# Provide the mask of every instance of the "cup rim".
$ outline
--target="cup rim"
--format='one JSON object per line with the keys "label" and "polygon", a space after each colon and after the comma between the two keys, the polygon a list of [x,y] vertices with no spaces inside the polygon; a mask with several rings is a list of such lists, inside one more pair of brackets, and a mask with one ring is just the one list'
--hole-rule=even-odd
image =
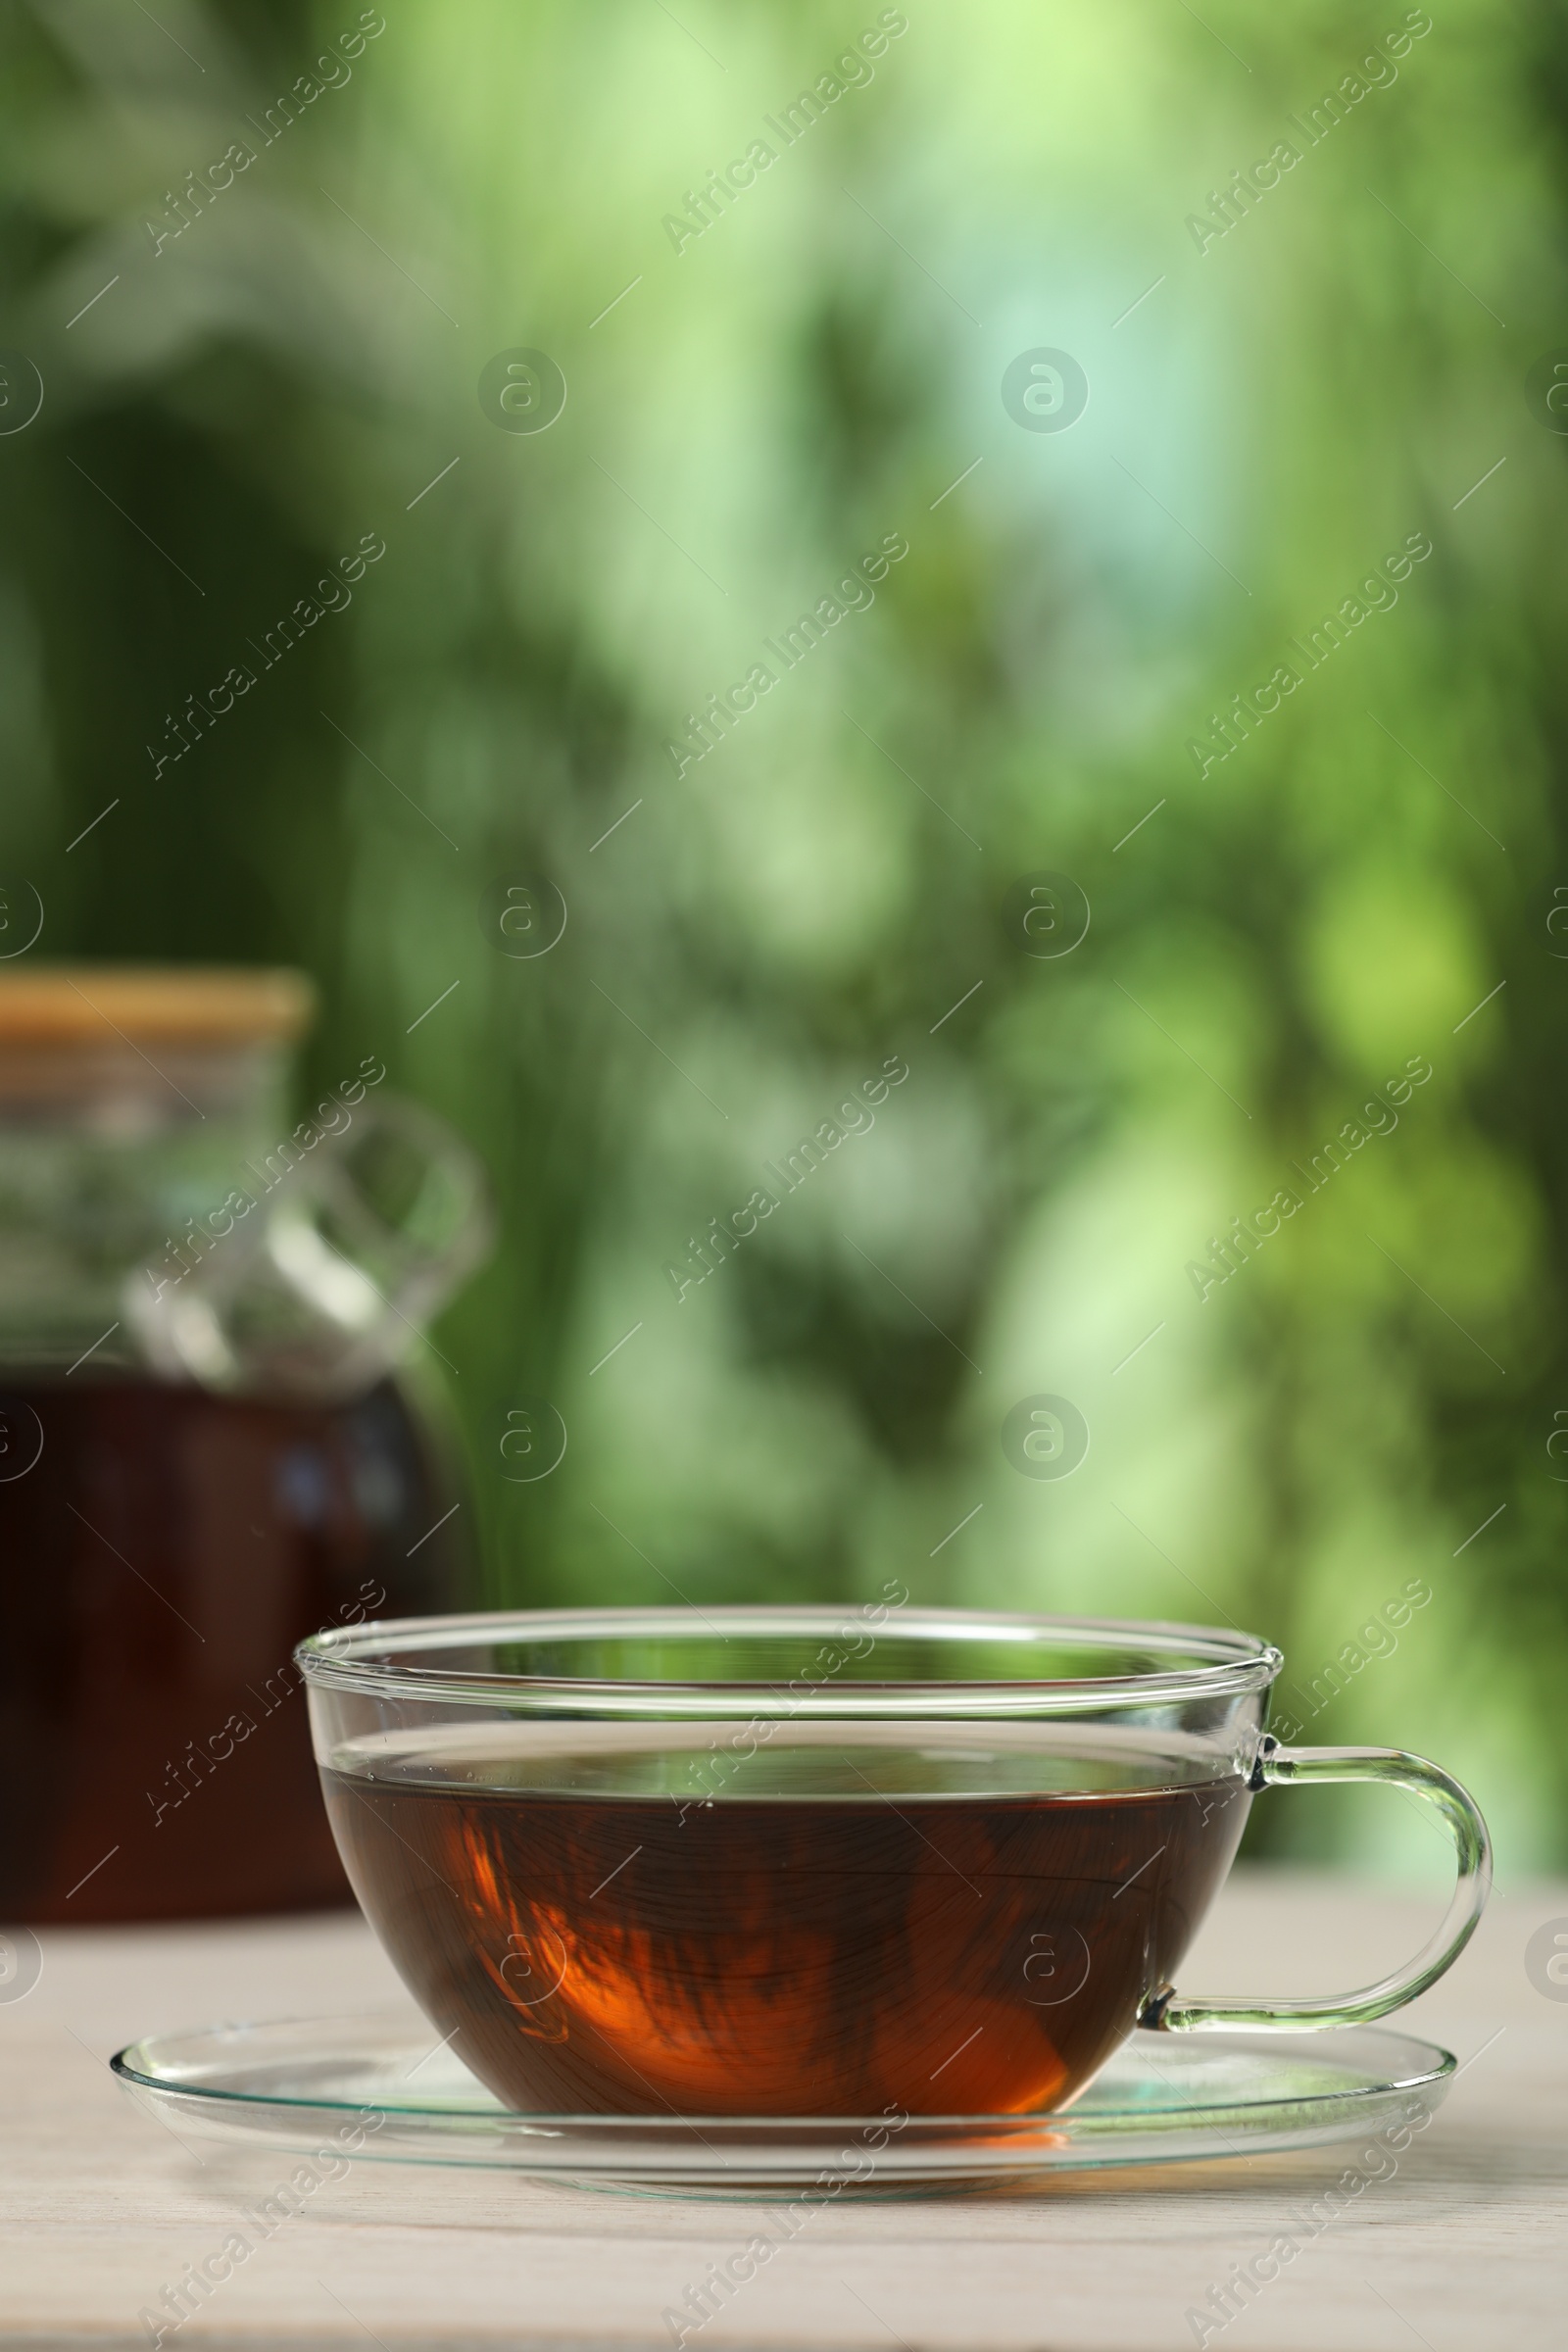
{"label": "cup rim", "polygon": [[438,1654],[490,1639],[565,1642],[610,1636],[846,1638],[870,1628],[858,1606],[730,1604],[704,1611],[690,1606],[491,1611],[372,1621],[318,1631],[297,1645],[293,1659],[307,1684],[321,1690],[417,1702],[501,1707],[510,1713],[662,1717],[744,1714],[827,1716],[1075,1713],[1123,1706],[1164,1706],[1267,1690],[1284,1662],[1280,1649],[1244,1631],[1178,1622],[935,1608],[900,1609],[896,1628],[902,1639],[1002,1642],[1138,1651],[1181,1662],[1105,1676],[823,1682],[801,1689],[757,1677],[667,1680],[442,1669]]}

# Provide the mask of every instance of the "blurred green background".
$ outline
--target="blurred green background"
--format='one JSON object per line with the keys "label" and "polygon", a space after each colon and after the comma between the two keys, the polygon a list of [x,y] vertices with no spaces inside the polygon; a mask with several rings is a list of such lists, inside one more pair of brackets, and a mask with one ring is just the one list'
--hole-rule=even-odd
{"label": "blurred green background", "polygon": [[[1287,1647],[1280,1707],[1306,1739],[1414,1745],[1471,1781],[1509,1871],[1568,1864],[1563,1524],[1568,1423],[1563,1044],[1568,866],[1564,454],[1542,388],[1567,332],[1568,40],[1561,12],[1459,0],[1443,11],[1091,5],[863,9],[707,0],[322,7],[19,0],[0,20],[5,345],[31,357],[48,390],[36,422],[0,439],[0,648],[5,748],[0,871],[37,886],[52,955],[299,962],[324,994],[308,1075],[326,1081],[370,1052],[482,1151],[503,1204],[502,1250],[442,1322],[495,1592],[525,1602],[863,1596],[893,1574],[930,1600],[1240,1621]],[[1254,1834],[1277,1852],[1444,1867],[1416,1808],[1349,1798],[1258,1808]],[[908,551],[699,761],[669,747],[860,559],[895,538]],[[799,1142],[834,1119],[847,1135],[707,1281],[670,1279]],[[1092,1440],[1070,1478],[1022,1476],[1002,1444],[1007,1414],[1039,1394],[1069,1398]],[[1001,393],[1008,364],[1041,347],[1072,355],[1091,392],[1071,430],[1026,429]],[[502,430],[480,373],[517,348],[546,352],[568,390],[549,430]],[[1027,953],[1017,892],[1042,870],[1069,876],[1093,919],[1069,954]],[[1290,650],[1416,534],[1433,550],[1316,667]],[[504,954],[494,909],[520,876],[560,891],[569,919],[548,955]],[[269,669],[259,647],[365,533],[387,553]],[[1427,1078],[1315,1191],[1294,1175],[1411,1060]],[[1194,1282],[1212,1240],[1294,1185],[1303,1204],[1224,1285]],[[511,1484],[502,1441],[542,1396],[570,1431],[555,1474]],[[1210,720],[1290,662],[1303,680],[1219,761]],[[246,662],[258,683],[175,762],[170,719]],[[690,200],[760,138],[777,155],[704,224]],[[1284,140],[1300,156],[1226,225],[1216,199]],[[866,1117],[838,1107],[894,1057],[908,1071]],[[766,129],[807,89],[793,141]]]}

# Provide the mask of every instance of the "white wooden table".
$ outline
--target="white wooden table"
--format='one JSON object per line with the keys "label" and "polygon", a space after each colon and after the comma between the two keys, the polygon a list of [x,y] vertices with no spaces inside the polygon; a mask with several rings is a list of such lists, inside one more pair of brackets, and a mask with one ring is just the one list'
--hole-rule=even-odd
{"label": "white wooden table", "polygon": [[[42,1977],[26,1998],[0,2004],[0,2344],[43,2347],[128,2346],[149,2341],[137,2312],[224,2240],[241,2203],[265,2196],[286,2170],[279,2155],[182,2144],[133,2105],[106,2072],[109,2053],[142,2034],[220,2019],[404,2006],[396,1979],[355,1914],[180,1929],[44,1931]],[[1348,2154],[1328,2149],[1306,2156],[1068,2179],[1028,2194],[825,2209],[688,2344],[871,2352],[1173,2352],[1198,2340],[1186,2312],[1285,2228],[1287,2213],[1339,2178]],[[1458,1970],[1398,2023],[1472,2059],[1429,2130],[1229,2326],[1206,2338],[1230,2352],[1560,2352],[1568,2343],[1568,2007],[1534,1987],[1524,1962],[1531,1932],[1568,1914],[1568,1887],[1512,1887],[1494,1903]],[[664,2348],[674,2340],[661,2314],[753,2232],[754,2208],[561,2189],[490,2174],[361,2165],[317,2192],[165,2345],[461,2347]],[[1418,1947],[1438,1905],[1339,1877],[1237,1873],[1182,1977],[1195,1989],[1315,1990],[1369,1980]]]}

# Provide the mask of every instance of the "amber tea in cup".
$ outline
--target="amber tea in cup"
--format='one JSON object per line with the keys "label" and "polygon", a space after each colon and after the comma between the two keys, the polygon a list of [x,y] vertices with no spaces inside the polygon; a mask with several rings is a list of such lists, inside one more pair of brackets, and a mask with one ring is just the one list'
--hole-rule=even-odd
{"label": "amber tea in cup", "polygon": [[[583,1611],[384,1624],[317,1636],[300,1649],[329,1818],[360,1903],[434,2029],[509,2109],[549,2113],[703,2116],[1007,2115],[1064,2107],[1133,2029],[1362,2023],[1409,1998],[1456,1956],[1485,1899],[1486,1832],[1468,1797],[1435,1767],[1386,1751],[1286,1751],[1261,1729],[1278,1653],[1253,1638],[1197,1628],[918,1612],[885,1601],[868,1610]],[[1253,1793],[1275,1779],[1391,1778],[1440,1806],[1460,1848],[1460,1886],[1440,1947],[1383,1985],[1328,2000],[1227,2004],[1180,1998],[1170,1982],[1234,1855]]]}

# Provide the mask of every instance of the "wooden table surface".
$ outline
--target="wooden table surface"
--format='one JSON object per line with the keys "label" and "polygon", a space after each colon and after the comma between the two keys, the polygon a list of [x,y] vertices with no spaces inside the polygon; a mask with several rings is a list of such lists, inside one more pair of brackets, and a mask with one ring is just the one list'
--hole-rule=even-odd
{"label": "wooden table surface", "polygon": [[[0,2000],[3,2139],[0,2198],[0,2343],[26,2346],[127,2346],[150,2341],[138,2313],[234,2229],[238,2211],[286,2173],[278,2156],[175,2139],[112,2082],[104,2060],[138,2034],[215,2020],[406,2006],[394,1976],[355,1914],[168,1929],[43,1931],[43,1975],[24,1999]],[[826,2208],[688,2344],[869,2352],[1173,2352],[1199,2339],[1189,2314],[1235,2264],[1266,2250],[1296,2207],[1338,2179],[1353,2151],[1065,2178],[1029,2193]],[[1568,1916],[1568,1887],[1515,1887],[1495,1898],[1475,1941],[1449,1978],[1398,2020],[1469,2062],[1428,2130],[1210,2343],[1249,2352],[1561,2352],[1568,2343],[1568,2007],[1532,1984],[1525,1951],[1534,1931]],[[499,2175],[360,2165],[320,2189],[165,2344],[321,2347],[667,2347],[674,2339],[661,2314],[753,2232],[755,2207],[556,2188]],[[1367,1981],[1422,1943],[1439,1904],[1338,1876],[1237,1872],[1182,1976],[1195,1990],[1320,1990]]]}

